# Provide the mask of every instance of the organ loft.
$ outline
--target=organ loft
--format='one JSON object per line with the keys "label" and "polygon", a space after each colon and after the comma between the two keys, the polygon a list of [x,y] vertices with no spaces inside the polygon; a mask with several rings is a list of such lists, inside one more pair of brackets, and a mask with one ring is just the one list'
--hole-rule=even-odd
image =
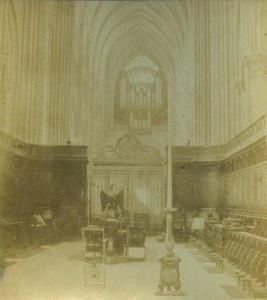
{"label": "organ loft", "polygon": [[21,0],[1,0],[0,8],[0,298],[8,300],[55,299],[155,299],[174,296],[186,299],[267,299],[267,0],[161,0],[157,1]]}

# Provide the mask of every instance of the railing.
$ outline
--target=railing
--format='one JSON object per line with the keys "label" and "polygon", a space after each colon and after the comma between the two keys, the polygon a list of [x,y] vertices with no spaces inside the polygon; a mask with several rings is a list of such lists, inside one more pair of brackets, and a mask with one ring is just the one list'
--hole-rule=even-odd
{"label": "railing", "polygon": [[87,145],[42,145],[28,144],[14,138],[8,134],[0,130],[0,149],[17,155],[30,157],[34,159],[44,159],[75,160],[86,160],[86,162],[88,158],[87,153]]}
{"label": "railing", "polygon": [[235,137],[227,143],[223,145],[206,147],[202,146],[173,146],[172,151],[173,161],[186,161],[184,160],[193,161],[217,161],[222,160],[228,157],[234,153],[251,144],[261,138],[267,135],[267,116],[264,115],[250,126]]}

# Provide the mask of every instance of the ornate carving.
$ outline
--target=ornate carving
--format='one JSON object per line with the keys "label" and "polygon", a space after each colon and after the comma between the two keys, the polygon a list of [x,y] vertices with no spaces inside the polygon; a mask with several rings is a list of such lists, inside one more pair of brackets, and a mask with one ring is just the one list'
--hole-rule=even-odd
{"label": "ornate carving", "polygon": [[265,156],[267,144],[267,141],[265,137],[257,142],[256,142],[236,153],[224,160],[223,165],[224,163],[225,171],[227,172],[236,171],[256,164],[265,160],[266,160],[266,156]]}
{"label": "ornate carving", "polygon": [[165,243],[165,247],[167,251],[166,255],[161,257],[159,260],[161,264],[160,275],[158,286],[159,290],[156,294],[160,295],[167,294],[164,292],[164,288],[167,288],[167,293],[171,295],[184,295],[184,292],[180,291],[181,285],[180,279],[179,264],[181,261],[180,257],[176,256],[173,251],[175,244],[175,242],[172,230],[173,219],[172,215],[176,210],[176,208],[169,208],[165,209],[167,214],[166,219],[166,230]]}
{"label": "ornate carving", "polygon": [[164,288],[167,287],[167,289],[170,293],[172,286],[175,290],[176,291],[171,293],[173,294],[179,294],[183,293],[180,290],[181,287],[179,269],[179,263],[181,260],[180,258],[173,255],[172,257],[161,257],[159,261],[161,262],[161,267],[159,285],[158,283],[159,290],[158,294],[162,294],[164,292]]}
{"label": "ornate carving", "polygon": [[160,165],[164,163],[160,152],[157,148],[150,146],[142,144],[138,138],[133,135],[127,134],[120,138],[117,142],[115,146],[106,146],[100,149],[93,155],[93,159],[95,163],[104,164],[119,164],[124,163],[138,165],[143,164],[148,165],[146,164]]}
{"label": "ornate carving", "polygon": [[125,135],[116,142],[115,148],[118,154],[121,158],[126,158],[128,159],[140,156],[143,151],[141,142],[135,136],[131,135]]}

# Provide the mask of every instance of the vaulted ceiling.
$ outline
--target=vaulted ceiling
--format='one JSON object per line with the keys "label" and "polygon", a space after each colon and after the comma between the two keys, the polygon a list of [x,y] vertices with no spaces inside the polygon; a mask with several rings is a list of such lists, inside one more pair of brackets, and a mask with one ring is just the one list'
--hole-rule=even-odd
{"label": "vaulted ceiling", "polygon": [[[137,54],[141,53],[146,54],[156,61],[166,73],[173,69],[179,59],[187,32],[189,17],[190,19],[191,9],[189,1],[125,1],[113,3],[107,2],[94,3],[95,12],[92,18],[92,30],[95,48],[98,54],[101,59],[101,63],[106,66],[106,70],[114,76],[121,69],[124,64]],[[110,78],[109,73],[106,78]]]}
{"label": "vaulted ceiling", "polygon": [[[167,84],[169,109],[172,115],[171,129],[173,134],[173,143],[183,145],[189,141],[195,145],[215,145],[225,143],[260,117],[265,108],[265,88],[260,80],[255,83],[255,88],[251,89],[248,69],[259,61],[266,61],[266,19],[267,3],[263,0],[234,1],[222,0],[105,1],[67,0],[54,1],[14,0],[2,0],[0,4],[0,73],[2,81],[0,85],[0,128],[11,134],[29,143],[62,144],[67,140],[94,145],[104,143],[112,128],[112,118],[115,82],[119,74],[130,61],[139,55],[148,57],[159,67]],[[251,104],[256,98],[259,103],[258,107]],[[257,90],[263,91],[261,96]]]}

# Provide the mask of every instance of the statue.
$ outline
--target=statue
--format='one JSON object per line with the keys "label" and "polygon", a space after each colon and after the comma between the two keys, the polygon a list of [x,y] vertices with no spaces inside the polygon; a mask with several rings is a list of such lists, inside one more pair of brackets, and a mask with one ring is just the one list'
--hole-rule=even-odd
{"label": "statue", "polygon": [[110,185],[110,190],[107,194],[103,191],[101,191],[100,195],[102,212],[103,212],[104,219],[116,219],[120,220],[121,219],[124,208],[124,192],[122,191],[116,194],[114,188],[114,184]]}
{"label": "statue", "polygon": [[119,192],[120,193],[115,193],[114,185],[115,184],[111,185],[108,194],[101,190],[100,197],[101,201],[101,205],[103,216],[102,216],[108,241],[107,253],[110,255],[114,255],[116,248],[115,238],[122,221],[122,215],[124,208],[124,195],[123,191]]}

